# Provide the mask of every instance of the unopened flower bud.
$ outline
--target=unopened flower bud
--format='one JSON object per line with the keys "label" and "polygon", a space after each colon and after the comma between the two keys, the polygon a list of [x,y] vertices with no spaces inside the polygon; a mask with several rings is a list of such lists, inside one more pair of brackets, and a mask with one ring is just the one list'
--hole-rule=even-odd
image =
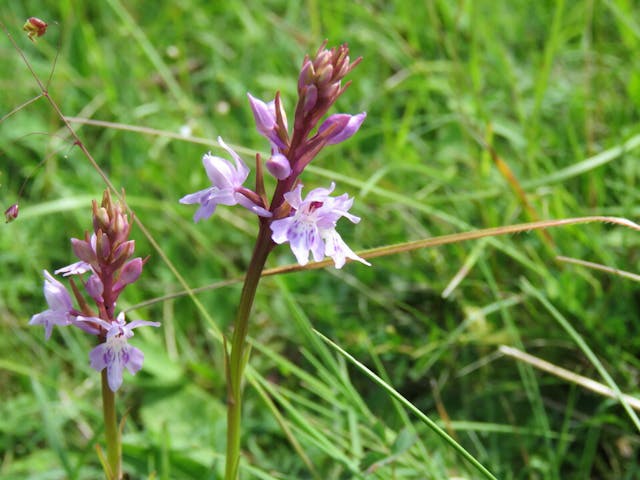
{"label": "unopened flower bud", "polygon": [[331,128],[331,132],[327,135],[326,145],[337,144],[353,136],[358,130],[366,117],[366,112],[361,113],[356,115],[342,114],[335,114],[328,117],[318,130],[318,135],[319,135]]}
{"label": "unopened flower bud", "polygon": [[305,115],[308,115],[316,105],[318,96],[318,88],[314,85],[309,85],[306,89],[304,97],[304,102],[303,111]]}
{"label": "unopened flower bud", "polygon": [[330,83],[332,79],[333,75],[333,66],[330,64],[325,66],[317,71],[317,78],[316,83],[320,86],[324,86]]}
{"label": "unopened flower bud", "polygon": [[265,137],[270,137],[276,124],[275,109],[271,103],[266,103],[254,97],[249,93],[247,93],[252,111],[253,112],[257,130]]}
{"label": "unopened flower bud", "polygon": [[143,265],[143,261],[139,256],[129,261],[125,264],[121,270],[119,278],[117,283],[121,283],[123,286],[135,282],[139,277],[142,271]]}
{"label": "unopened flower bud", "polygon": [[[280,137],[279,132],[286,136],[287,128],[287,119],[286,114],[279,99],[274,100],[267,103],[254,97],[248,92],[248,96],[258,132],[269,140],[271,143],[279,148],[286,148],[286,145]],[[281,123],[279,125],[279,119],[281,119]],[[279,108],[278,112],[275,111]]]}
{"label": "unopened flower bud", "polygon": [[94,201],[93,208],[93,221],[94,231],[102,230],[105,231],[109,228],[110,223],[110,219],[107,210],[103,207],[98,207]]}
{"label": "unopened flower bud", "polygon": [[108,258],[111,252],[111,247],[112,247],[111,243],[107,234],[100,231],[96,232],[96,242],[95,251],[96,255],[98,255],[100,259],[104,260]]}
{"label": "unopened flower bud", "polygon": [[266,168],[273,176],[279,180],[287,179],[290,175],[292,170],[289,161],[287,157],[279,153],[275,153],[266,161]]}
{"label": "unopened flower bud", "polygon": [[315,70],[312,62],[307,59],[304,63],[299,75],[298,84],[298,90],[300,91],[304,86],[308,86],[312,84],[315,76]]}
{"label": "unopened flower bud", "polygon": [[313,60],[313,64],[317,73],[318,71],[330,64],[332,59],[332,52],[324,48],[318,52],[315,59]]}
{"label": "unopened flower bud", "polygon": [[341,79],[345,77],[347,73],[351,70],[352,66],[350,64],[350,59],[348,55],[344,55],[335,63],[334,70],[334,75],[336,79]]}
{"label": "unopened flower bud", "polygon": [[13,221],[18,217],[19,211],[19,204],[15,203],[5,210],[5,215],[6,223],[9,223]]}
{"label": "unopened flower bud", "polygon": [[87,292],[96,302],[101,303],[104,301],[102,295],[104,290],[104,286],[100,278],[97,274],[92,274],[88,280],[85,286]]}
{"label": "unopened flower bud", "polygon": [[116,208],[116,211],[114,219],[112,223],[112,229],[111,233],[115,236],[115,238],[122,241],[128,238],[129,230],[129,225],[128,220],[126,214],[121,212],[120,208]]}
{"label": "unopened flower bud", "polygon": [[113,254],[113,260],[111,264],[115,270],[121,267],[133,253],[135,248],[135,240],[130,240],[125,242],[124,242],[117,247],[116,248]]}
{"label": "unopened flower bud", "polygon": [[73,251],[77,258],[91,265],[97,265],[97,257],[93,247],[89,242],[80,239],[72,238],[71,241]]}

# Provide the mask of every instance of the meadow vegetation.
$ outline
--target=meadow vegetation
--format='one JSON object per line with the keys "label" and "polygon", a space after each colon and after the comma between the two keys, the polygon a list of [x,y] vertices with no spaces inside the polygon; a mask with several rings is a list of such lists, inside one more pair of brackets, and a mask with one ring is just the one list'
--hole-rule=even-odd
{"label": "meadow vegetation", "polygon": [[[132,479],[217,479],[224,468],[225,380],[220,332],[228,334],[241,289],[237,282],[166,300],[159,297],[183,290],[169,262],[193,289],[244,275],[258,227],[253,215],[241,209],[219,209],[211,219],[193,224],[193,208],[178,204],[179,198],[206,185],[200,157],[208,150],[218,154],[217,135],[234,145],[249,165],[266,144],[256,130],[246,93],[267,99],[280,90],[285,106],[294,104],[301,59],[327,39],[330,46],[344,43],[364,61],[349,75],[353,83],[337,103],[339,111],[368,113],[359,134],[327,150],[304,172],[305,189],[337,183],[336,193],[348,192],[357,199],[351,212],[363,218],[359,225],[341,224],[341,235],[355,251],[455,233],[540,220],[599,215],[640,219],[640,5],[630,0],[531,1],[263,1],[102,2],[5,0],[0,7],[0,19],[45,82],[57,58],[48,90],[113,185],[126,191],[126,201],[166,257],[134,226],[137,254],[151,256],[139,281],[119,301],[130,317],[161,322],[162,328],[136,332],[135,344],[145,352],[145,366],[135,377],[127,376],[117,402],[124,416],[124,464]],[[640,262],[640,232],[621,226],[595,222],[450,244],[374,258],[370,268],[357,263],[265,277],[258,290],[250,332],[252,350],[244,403],[242,479],[416,479],[479,478],[476,470],[414,414],[316,333],[314,329],[343,348],[448,433],[499,479],[631,479],[640,477],[640,423],[630,402],[601,395],[509,355],[500,346],[509,346],[630,395],[638,394],[640,336],[638,280],[557,259],[562,255],[634,273]],[[0,122],[0,199],[5,208],[14,203],[26,176],[33,175],[20,200],[20,218],[1,227],[0,251],[0,479],[95,479],[102,475],[94,450],[102,440],[99,376],[88,365],[91,339],[79,331],[58,329],[45,344],[41,329],[27,326],[30,316],[43,310],[42,273],[74,262],[69,242],[90,227],[91,199],[100,199],[105,185],[43,97]],[[0,36],[0,117],[40,94],[37,84],[6,35]],[[49,21],[48,33],[32,43],[20,29],[30,15]],[[266,267],[296,263],[289,248],[277,248]]]}

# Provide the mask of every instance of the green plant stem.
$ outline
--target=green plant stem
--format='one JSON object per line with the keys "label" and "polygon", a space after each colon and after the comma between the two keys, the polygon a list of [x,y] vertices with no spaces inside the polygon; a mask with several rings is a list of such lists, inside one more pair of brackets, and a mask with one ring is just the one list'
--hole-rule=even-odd
{"label": "green plant stem", "polygon": [[107,473],[107,480],[119,480],[121,477],[121,446],[115,406],[115,393],[109,388],[107,374],[107,369],[102,369],[102,383],[103,413],[104,418],[107,453],[107,465],[109,469]]}
{"label": "green plant stem", "polygon": [[251,260],[246,274],[234,327],[231,344],[231,352],[227,359],[227,446],[225,472],[225,480],[236,480],[238,476],[240,453],[242,393],[242,381],[244,368],[248,359],[248,352],[246,339],[249,327],[249,317],[257,288],[267,257],[273,245],[266,222],[262,222]]}

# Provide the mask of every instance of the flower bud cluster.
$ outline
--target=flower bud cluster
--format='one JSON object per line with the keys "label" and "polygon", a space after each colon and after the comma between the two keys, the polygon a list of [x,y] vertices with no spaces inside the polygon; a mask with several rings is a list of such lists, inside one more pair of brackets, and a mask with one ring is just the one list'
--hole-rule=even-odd
{"label": "flower bud cluster", "polygon": [[298,79],[298,91],[300,102],[302,118],[309,117],[316,117],[312,120],[315,122],[326,113],[328,109],[342,93],[346,87],[342,87],[342,79],[360,62],[360,58],[350,64],[349,50],[346,44],[339,47],[326,50],[326,41],[319,49],[314,58],[305,57]]}
{"label": "flower bud cluster", "polygon": [[[131,228],[127,216],[121,205],[113,201],[107,189],[99,206],[95,200],[92,205],[93,234],[86,232],[84,239],[71,238],[72,249],[80,261],[67,267],[57,270],[56,273],[62,273],[66,276],[75,273],[83,273],[90,270],[92,274],[85,286],[88,293],[96,302],[100,312],[105,319],[113,320],[115,304],[119,295],[126,286],[136,281],[141,274],[144,261],[140,258],[131,258],[135,248],[135,242],[129,238]],[[78,265],[80,265],[80,272],[76,272]],[[72,266],[74,271],[69,270]]]}

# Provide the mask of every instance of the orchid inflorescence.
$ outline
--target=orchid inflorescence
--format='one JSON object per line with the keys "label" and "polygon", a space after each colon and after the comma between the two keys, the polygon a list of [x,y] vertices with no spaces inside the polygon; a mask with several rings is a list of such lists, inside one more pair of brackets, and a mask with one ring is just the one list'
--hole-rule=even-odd
{"label": "orchid inflorescence", "polygon": [[[107,189],[100,206],[93,200],[93,234],[86,232],[84,239],[71,238],[72,248],[79,261],[54,271],[64,277],[79,277],[86,293],[95,303],[97,313],[91,308],[71,278],[72,290],[80,308],[74,308],[72,298],[65,286],[45,269],[44,293],[49,309],[35,315],[30,320],[29,325],[43,325],[45,329],[45,338],[49,340],[54,326],[73,326],[98,337],[100,343],[89,354],[91,367],[99,372],[106,368],[109,388],[115,392],[122,385],[124,368],[134,375],[142,366],[144,355],[140,350],[128,344],[128,339],[134,335],[133,329],[143,326],[161,326],[158,322],[141,321],[126,322],[124,312],[115,315],[116,301],[124,288],[139,279],[145,260],[139,257],[132,258],[135,245],[134,240],[129,240],[130,224],[120,204],[113,202]],[[87,280],[81,278],[88,273]]]}
{"label": "orchid inflorescence", "polygon": [[354,201],[346,194],[336,197],[330,196],[336,186],[332,182],[330,188],[316,188],[302,198],[302,185],[299,178],[304,169],[325,146],[339,143],[351,137],[358,131],[366,116],[364,112],[354,115],[341,113],[328,116],[316,130],[318,124],[349,84],[342,84],[342,79],[359,63],[360,58],[350,63],[348,45],[327,49],[325,41],[313,59],[306,55],[298,79],[298,100],[295,112],[293,130],[289,130],[287,118],[279,93],[268,103],[247,94],[257,129],[270,143],[271,154],[264,167],[278,182],[270,204],[265,195],[260,154],[256,155],[256,189],[252,190],[244,186],[250,170],[237,153],[218,136],[218,143],[233,158],[234,163],[206,152],[202,159],[211,187],[185,196],[179,200],[182,204],[200,204],[194,216],[196,222],[211,216],[218,205],[241,205],[259,216],[260,223],[268,225],[271,231],[271,246],[288,242],[299,264],[308,264],[310,252],[316,262],[331,256],[337,268],[342,268],[347,258],[370,265],[348,247],[336,230],[336,223],[342,216],[357,224],[361,218],[348,213]]}

